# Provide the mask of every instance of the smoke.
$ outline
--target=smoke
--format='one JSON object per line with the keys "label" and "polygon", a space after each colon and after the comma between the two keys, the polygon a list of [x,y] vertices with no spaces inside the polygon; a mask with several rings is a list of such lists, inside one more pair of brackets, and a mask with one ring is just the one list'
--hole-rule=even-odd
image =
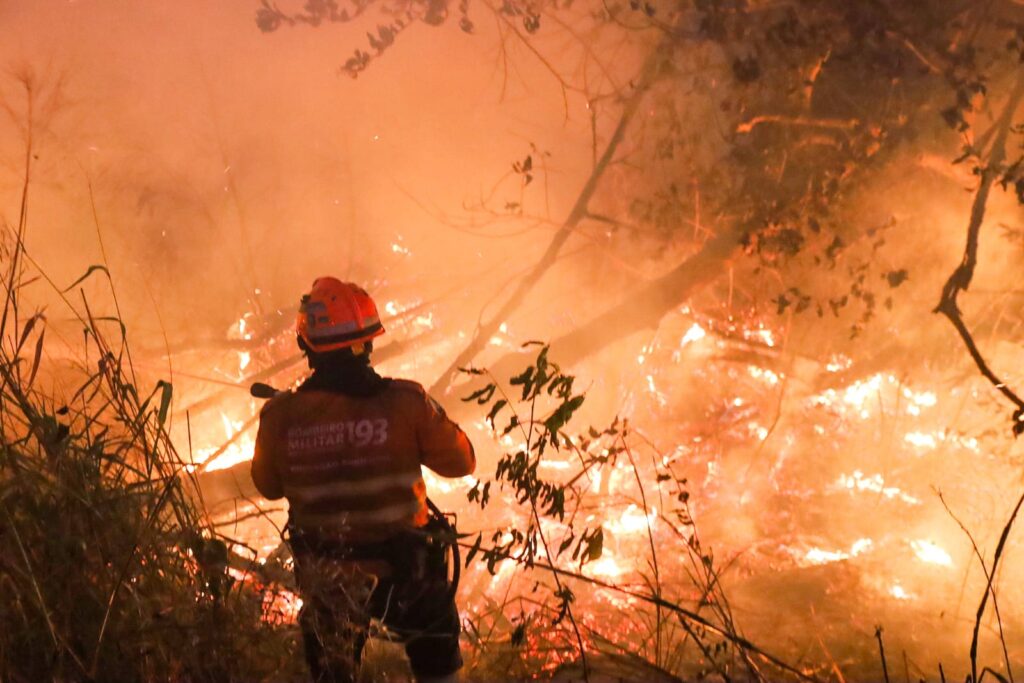
{"label": "smoke", "polygon": [[[570,179],[587,169],[575,150],[588,135],[586,110],[575,96],[563,103],[558,84],[539,62],[517,61],[512,74],[502,65],[491,34],[468,36],[454,29],[417,26],[357,81],[337,73],[344,56],[364,38],[358,27],[328,26],[261,34],[247,3],[38,2],[6,7],[3,22],[17,39],[3,45],[0,63],[29,66],[37,79],[58,91],[62,100],[36,149],[40,157],[33,174],[29,251],[57,283],[69,284],[90,265],[101,262],[101,235],[127,322],[138,340],[155,344],[162,325],[173,342],[220,334],[244,311],[286,308],[318,274],[334,273],[385,292],[389,286],[426,298],[460,282],[507,279],[532,251],[529,245],[543,242],[546,225],[518,237],[493,238],[487,226],[466,230],[450,225],[466,206],[477,204],[532,146],[550,153],[553,181],[545,189],[545,208],[557,220],[576,185]],[[4,135],[3,205],[8,221],[17,209],[20,189],[19,139]],[[21,112],[17,82],[5,79],[5,101]],[[502,188],[495,205],[520,198]],[[99,236],[88,196],[92,186]]]}

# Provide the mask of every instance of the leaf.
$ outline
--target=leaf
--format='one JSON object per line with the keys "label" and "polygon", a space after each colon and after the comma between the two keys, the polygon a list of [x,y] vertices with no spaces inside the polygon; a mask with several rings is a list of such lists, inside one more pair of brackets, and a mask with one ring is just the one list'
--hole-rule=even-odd
{"label": "leaf", "polygon": [[568,423],[574,413],[583,403],[586,395],[580,394],[562,403],[544,422],[544,426],[550,433],[555,434]]}
{"label": "leaf", "polygon": [[560,545],[556,555],[561,555],[564,551],[570,547],[575,539],[575,535],[570,532],[570,534]]}
{"label": "leaf", "polygon": [[159,424],[163,426],[166,422],[173,392],[173,388],[171,384],[161,379],[157,384],[157,388],[161,390],[161,398],[157,418]]}
{"label": "leaf", "polygon": [[92,322],[117,322],[120,328],[122,339],[126,339],[127,329],[125,323],[119,318],[115,316],[101,316],[99,317],[90,318]]}
{"label": "leaf", "polygon": [[470,395],[461,399],[464,402],[476,401],[479,405],[483,405],[490,401],[498,387],[492,383],[474,392]]}
{"label": "leaf", "polygon": [[514,416],[510,419],[509,423],[502,433],[502,436],[506,435],[510,432],[515,428],[519,426],[518,416]]}
{"label": "leaf", "polygon": [[465,567],[468,568],[472,560],[479,551],[481,547],[482,541],[482,533],[479,533],[477,539],[474,544],[467,553],[465,561]]}
{"label": "leaf", "polygon": [[61,291],[64,294],[91,276],[97,270],[104,272],[107,276],[109,281],[110,277],[108,269],[102,265],[95,264],[90,266],[85,273],[65,289]]}
{"label": "leaf", "polygon": [[909,272],[905,269],[899,269],[901,270],[888,271],[884,276],[888,284],[892,289],[898,287],[909,278]]}
{"label": "leaf", "polygon": [[31,386],[33,382],[40,365],[44,339],[45,335],[45,328],[40,334],[36,343],[32,367],[26,386]]}
{"label": "leaf", "polygon": [[42,319],[42,314],[35,314],[26,323],[17,347],[15,353],[17,355],[28,339],[38,320]]}
{"label": "leaf", "polygon": [[587,541],[587,546],[584,558],[584,562],[589,562],[599,559],[603,553],[603,528],[599,527],[590,537]]}
{"label": "leaf", "polygon": [[486,421],[491,425],[492,429],[494,428],[494,421],[501,409],[507,405],[507,400],[502,399],[494,403],[494,404],[486,417]]}

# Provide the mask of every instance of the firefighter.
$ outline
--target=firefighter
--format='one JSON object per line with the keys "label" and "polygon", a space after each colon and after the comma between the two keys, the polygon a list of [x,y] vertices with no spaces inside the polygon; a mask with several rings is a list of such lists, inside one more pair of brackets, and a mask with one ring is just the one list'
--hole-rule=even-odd
{"label": "firefighter", "polygon": [[462,663],[458,642],[461,624],[448,578],[447,551],[430,532],[436,521],[428,509],[421,465],[445,477],[460,477],[474,472],[475,452],[466,435],[417,382],[380,377],[370,365],[371,341],[384,332],[373,300],[361,287],[330,277],[321,277],[302,299],[297,322],[297,339],[313,374],[294,391],[277,394],[262,409],[251,472],[256,487],[266,499],[287,498],[289,505],[288,537],[295,560],[296,579],[303,602],[300,620],[307,662],[316,683],[356,680],[371,618],[379,620],[403,642],[416,681],[454,681]]}

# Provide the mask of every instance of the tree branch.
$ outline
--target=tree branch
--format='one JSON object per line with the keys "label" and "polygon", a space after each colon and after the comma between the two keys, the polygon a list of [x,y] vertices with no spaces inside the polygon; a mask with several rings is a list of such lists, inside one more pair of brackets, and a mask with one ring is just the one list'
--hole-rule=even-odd
{"label": "tree branch", "polygon": [[497,313],[489,320],[478,325],[470,342],[429,389],[431,394],[440,394],[448,387],[459,368],[468,365],[483,348],[502,323],[519,308],[535,285],[556,260],[558,253],[582,219],[588,215],[588,205],[604,173],[609,166],[622,140],[647,91],[655,80],[665,52],[671,45],[671,37],[666,37],[647,57],[633,92],[626,101],[616,127],[603,152],[580,193],[570,213],[552,239],[543,255],[521,281]]}
{"label": "tree branch", "polygon": [[998,390],[1015,405],[1012,429],[1015,437],[1024,432],[1024,401],[996,375],[985,360],[964,321],[957,300],[959,294],[970,286],[976,266],[980,232],[992,186],[1001,173],[1001,166],[1006,157],[1006,142],[1012,127],[1013,117],[1024,96],[1024,73],[1020,74],[1003,111],[994,128],[997,132],[991,146],[988,161],[981,173],[981,180],[972,207],[967,233],[967,242],[961,263],[953,272],[944,285],[939,303],[932,312],[944,314],[951,322],[965,344],[969,353],[982,375]]}
{"label": "tree branch", "polygon": [[[567,367],[599,351],[614,342],[636,332],[656,326],[662,317],[688,299],[695,290],[718,277],[722,273],[721,264],[731,258],[740,244],[741,228],[731,227],[706,241],[699,251],[668,273],[650,281],[630,293],[619,303],[593,319],[550,343],[550,357],[557,360],[560,365]],[[496,377],[509,377],[521,371],[522,355],[516,351],[504,356],[489,368]],[[473,406],[462,401],[442,401],[450,415],[462,417]],[[480,377],[476,377],[460,388],[460,394],[477,389]]]}

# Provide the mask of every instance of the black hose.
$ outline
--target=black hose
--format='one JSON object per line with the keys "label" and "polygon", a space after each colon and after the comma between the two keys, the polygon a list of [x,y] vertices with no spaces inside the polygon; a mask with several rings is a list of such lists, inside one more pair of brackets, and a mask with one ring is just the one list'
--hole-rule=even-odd
{"label": "black hose", "polygon": [[457,529],[454,522],[449,520],[449,515],[441,511],[431,499],[427,498],[426,503],[433,518],[444,527],[446,538],[440,539],[449,546],[449,551],[452,563],[452,575],[449,587],[449,598],[453,600],[457,591],[461,576],[461,554],[458,543]]}

